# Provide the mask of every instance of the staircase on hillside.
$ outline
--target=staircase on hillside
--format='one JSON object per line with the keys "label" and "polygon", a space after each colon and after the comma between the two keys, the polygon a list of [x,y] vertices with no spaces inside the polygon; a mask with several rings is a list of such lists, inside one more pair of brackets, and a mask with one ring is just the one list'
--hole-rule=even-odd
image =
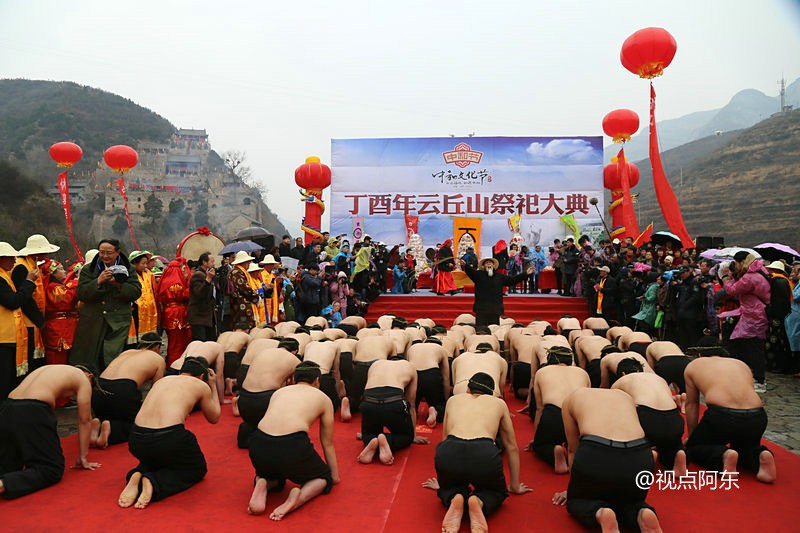
{"label": "staircase on hillside", "polygon": [[[437,323],[450,327],[457,316],[463,313],[472,314],[474,299],[471,295],[441,296],[411,295],[393,295],[385,294],[380,296],[370,304],[366,320],[371,323],[383,314],[393,314],[412,321],[418,318],[431,318]],[[504,300],[505,316],[511,317],[521,323],[527,323],[536,319],[541,319],[549,322],[554,326],[564,313],[569,314],[582,321],[589,316],[586,300],[582,298],[551,296],[521,295],[517,296],[506,296]]]}

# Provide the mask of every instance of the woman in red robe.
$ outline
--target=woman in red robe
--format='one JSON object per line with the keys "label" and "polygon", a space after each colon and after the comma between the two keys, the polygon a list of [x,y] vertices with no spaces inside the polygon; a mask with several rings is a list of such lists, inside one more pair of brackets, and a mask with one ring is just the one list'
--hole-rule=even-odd
{"label": "woman in red robe", "polygon": [[452,273],[455,267],[455,263],[453,253],[451,248],[452,240],[448,238],[438,250],[436,261],[437,272],[434,281],[433,291],[438,295],[442,295],[446,293],[455,294],[459,291],[455,283]]}
{"label": "woman in red robe", "polygon": [[73,344],[79,317],[77,309],[79,302],[77,296],[78,281],[73,270],[68,275],[61,264],[56,261],[51,261],[48,267],[49,281],[45,290],[46,302],[44,334],[46,364],[68,364],[68,356]]}
{"label": "woman in red robe", "polygon": [[191,340],[191,329],[187,319],[189,296],[189,283],[191,272],[184,257],[180,256],[170,262],[164,271],[158,283],[156,297],[161,309],[160,313],[162,326],[167,334],[167,367],[182,355]]}

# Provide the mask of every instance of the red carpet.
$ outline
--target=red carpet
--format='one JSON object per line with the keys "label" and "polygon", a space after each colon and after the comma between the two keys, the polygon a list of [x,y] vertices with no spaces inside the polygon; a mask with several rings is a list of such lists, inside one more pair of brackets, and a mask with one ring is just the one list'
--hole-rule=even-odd
{"label": "red carpet", "polygon": [[[430,318],[443,325],[450,327],[457,316],[463,313],[471,313],[475,297],[471,295],[438,296],[423,291],[410,295],[397,295],[385,294],[380,296],[370,304],[366,317],[367,321],[375,321],[379,316],[390,313],[403,317],[410,321],[420,318]],[[563,314],[568,313],[582,321],[588,316],[588,308],[584,298],[564,297],[544,295],[506,295],[503,301],[506,315],[522,323],[527,323],[537,318],[556,324]]]}
{"label": "red carpet", "polygon": [[[258,529],[291,532],[325,531],[340,532],[399,532],[438,531],[444,511],[434,492],[419,486],[426,478],[434,476],[433,455],[442,430],[434,429],[431,446],[416,446],[397,454],[394,466],[360,465],[354,460],[362,445],[354,437],[361,426],[357,419],[350,424],[336,423],[335,442],[342,480],[329,495],[319,497],[278,523],[270,521],[267,516],[252,517],[245,513],[252,487],[253,471],[246,451],[235,448],[235,434],[239,420],[231,416],[229,406],[224,407],[222,420],[215,427],[206,423],[200,415],[192,415],[187,424],[197,435],[210,467],[207,478],[191,489],[142,510],[118,508],[116,501],[124,485],[124,475],[135,463],[125,445],[90,452],[90,460],[102,462],[102,468],[93,472],[67,469],[61,484],[13,501],[0,500],[0,527],[4,531],[70,532],[141,531],[250,531]],[[668,491],[651,488],[649,500],[657,509],[664,531],[706,532],[713,531],[749,531],[798,532],[798,527],[791,517],[800,487],[800,458],[772,444],[778,467],[778,482],[771,486],[759,483],[749,474],[740,474],[739,489],[721,490]],[[558,476],[529,453],[521,453],[522,480],[535,490],[523,496],[511,495],[488,523],[493,531],[583,531],[564,510],[549,503],[554,492],[567,488],[568,476]],[[516,415],[514,423],[520,448],[532,438],[532,425],[527,415]],[[68,465],[77,457],[77,435],[62,439]],[[268,512],[283,501],[288,489],[268,497]],[[522,405],[514,398],[508,402],[514,410]],[[469,531],[466,520],[461,531]]]}

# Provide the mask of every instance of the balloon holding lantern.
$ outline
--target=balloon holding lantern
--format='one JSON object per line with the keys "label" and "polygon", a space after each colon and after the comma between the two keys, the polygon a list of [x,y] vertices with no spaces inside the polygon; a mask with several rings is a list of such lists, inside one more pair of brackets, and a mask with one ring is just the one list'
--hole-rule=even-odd
{"label": "balloon holding lantern", "polygon": [[320,162],[319,158],[315,156],[310,156],[295,171],[295,182],[301,188],[300,193],[305,204],[305,215],[302,222],[301,227],[305,233],[305,241],[307,245],[316,237],[321,237],[321,217],[325,209],[322,199],[322,191],[331,184],[331,169],[326,165]]}
{"label": "balloon holding lantern", "polygon": [[669,66],[677,52],[677,43],[673,36],[664,28],[651,27],[638,30],[624,41],[620,55],[621,63],[626,69],[644,79],[651,79],[662,75],[665,68]]}
{"label": "balloon holding lantern", "polygon": [[638,131],[640,122],[638,115],[635,111],[628,109],[617,109],[610,112],[603,118],[602,125],[604,132],[611,137],[614,143],[625,143]]}
{"label": "balloon holding lantern", "polygon": [[104,152],[103,156],[106,163],[114,172],[122,174],[129,171],[138,164],[138,153],[132,148],[125,145],[116,145],[110,147]]}
{"label": "balloon holding lantern", "polygon": [[70,168],[82,158],[83,153],[81,148],[77,144],[70,142],[59,142],[52,145],[49,150],[50,157],[56,162],[58,167]]}

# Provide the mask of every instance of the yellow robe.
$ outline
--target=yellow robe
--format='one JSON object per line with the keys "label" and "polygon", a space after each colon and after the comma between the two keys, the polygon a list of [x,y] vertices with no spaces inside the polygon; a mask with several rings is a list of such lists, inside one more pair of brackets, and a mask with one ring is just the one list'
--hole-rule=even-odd
{"label": "yellow robe", "polygon": [[137,275],[142,288],[141,297],[137,300],[139,325],[138,332],[138,336],[133,318],[127,340],[128,344],[136,344],[138,341],[138,337],[148,332],[157,332],[159,321],[158,305],[156,300],[155,291],[155,276],[150,270],[146,270],[142,273]]}
{"label": "yellow robe", "polygon": [[[33,324],[23,312],[23,320],[26,328],[33,328],[34,340],[34,346],[33,359],[45,358],[45,347],[43,338],[40,329]],[[36,286],[33,295],[35,303],[44,317],[46,310],[45,277],[43,271],[34,282]],[[25,266],[29,272],[38,268],[35,258],[29,256],[17,258],[16,264]]]}
{"label": "yellow robe", "polygon": [[[266,306],[268,313],[268,321],[271,323],[275,323],[279,322],[279,304],[280,300],[279,296],[281,288],[277,287],[273,287],[272,295],[266,302]],[[263,269],[261,272],[261,278],[264,284],[274,284],[275,275]]]}
{"label": "yellow robe", "polygon": [[[259,300],[258,303],[252,304],[256,321],[256,326],[267,321],[266,312],[263,300]],[[250,286],[254,291],[258,291],[261,287],[262,281],[260,273],[255,276],[248,272],[248,279]]]}
{"label": "yellow robe", "polygon": [[[24,316],[20,308],[12,310],[0,306],[0,342],[7,343],[16,342],[15,364],[17,377],[25,375],[28,370],[28,359],[27,355],[28,345],[28,331],[24,323]],[[0,268],[0,278],[3,278],[11,289],[16,292],[16,288],[11,278],[11,273]]]}

